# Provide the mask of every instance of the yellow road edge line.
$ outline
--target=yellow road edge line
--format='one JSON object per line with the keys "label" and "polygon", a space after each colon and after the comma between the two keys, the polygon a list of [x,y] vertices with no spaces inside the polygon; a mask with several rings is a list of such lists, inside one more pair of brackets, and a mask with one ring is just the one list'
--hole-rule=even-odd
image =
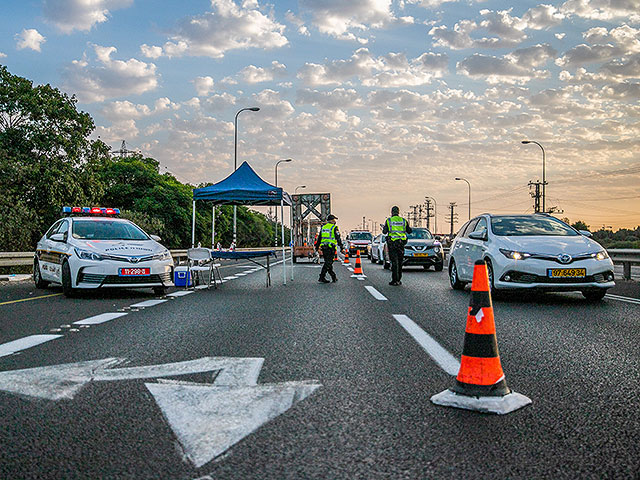
{"label": "yellow road edge line", "polygon": [[62,295],[62,293],[55,293],[57,294],[52,294],[35,297],[27,298],[16,300],[9,301],[0,303],[0,306],[10,304],[23,302],[33,300],[58,296]]}

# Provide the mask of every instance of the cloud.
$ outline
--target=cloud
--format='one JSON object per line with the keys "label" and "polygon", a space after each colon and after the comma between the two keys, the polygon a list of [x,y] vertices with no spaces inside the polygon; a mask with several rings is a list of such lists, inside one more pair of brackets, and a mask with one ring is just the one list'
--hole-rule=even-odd
{"label": "cloud", "polygon": [[529,28],[536,30],[541,30],[560,25],[567,16],[557,8],[551,5],[542,4],[528,10],[523,16],[522,20],[526,25]]}
{"label": "cloud", "polygon": [[156,53],[158,48],[162,48],[162,54],[169,57],[194,56],[204,56],[214,58],[223,58],[226,53],[231,50],[240,50],[252,48],[265,49],[281,48],[289,43],[283,33],[286,28],[269,16],[261,12],[257,1],[246,1],[239,7],[234,0],[211,0],[212,11],[199,15],[184,18],[179,22],[169,40],[163,47],[146,47]]}
{"label": "cloud", "polygon": [[163,52],[162,47],[156,46],[150,46],[146,44],[144,44],[140,46],[140,50],[142,54],[143,55],[148,58],[156,59],[160,57],[161,57]]}
{"label": "cloud", "polygon": [[166,97],[156,99],[153,108],[143,104],[135,104],[129,101],[117,101],[111,102],[103,107],[101,111],[104,116],[109,120],[116,123],[121,123],[128,120],[133,120],[160,114],[164,112],[177,110],[181,107]]}
{"label": "cloud", "polygon": [[503,58],[476,54],[466,58],[457,64],[457,72],[472,78],[484,79],[491,84],[502,83],[523,84],[535,78],[543,78],[549,75],[547,72],[534,70],[529,66],[523,66],[518,63],[520,61],[528,62],[535,61],[535,56],[518,55],[514,52],[511,56],[507,56]]}
{"label": "cloud", "polygon": [[605,61],[616,57],[624,53],[622,49],[616,46],[610,44],[604,45],[594,45],[580,44],[566,52],[563,56],[557,59],[555,63],[559,66],[581,66],[587,64]]}
{"label": "cloud", "polygon": [[520,66],[527,68],[539,67],[547,63],[550,59],[555,58],[557,51],[548,44],[539,44],[534,46],[516,50],[505,57]]}
{"label": "cloud", "polygon": [[75,30],[84,31],[89,31],[95,24],[107,21],[111,10],[129,7],[133,2],[133,0],[43,0],[43,12],[46,20],[54,25],[59,31],[69,34]]}
{"label": "cloud", "polygon": [[214,82],[213,77],[207,76],[205,77],[197,77],[193,81],[194,86],[196,90],[197,96],[204,96],[208,95],[214,86]]}
{"label": "cloud", "polygon": [[5,53],[1,52],[0,53],[0,58],[6,58],[7,56]]}
{"label": "cloud", "polygon": [[47,39],[39,33],[36,29],[23,29],[21,33],[14,36],[17,42],[17,50],[30,49],[39,52],[41,51],[41,46]]}
{"label": "cloud", "polygon": [[270,81],[274,80],[276,78],[282,78],[286,76],[286,66],[276,61],[273,61],[271,67],[266,69],[261,67],[257,67],[253,65],[249,65],[240,71],[239,74],[245,82],[252,84]]}
{"label": "cloud", "polygon": [[409,61],[404,54],[392,53],[379,57],[373,57],[367,48],[359,48],[349,59],[332,61],[322,65],[307,63],[299,70],[297,77],[309,86],[336,85],[358,79],[362,85],[367,86],[384,88],[421,85],[430,83],[433,79],[441,77],[448,69],[448,56],[444,54],[426,53]]}
{"label": "cloud", "polygon": [[391,10],[391,0],[299,0],[301,11],[310,13],[312,17],[312,23],[321,33],[341,39],[352,40],[357,40],[363,43],[368,42],[366,38],[357,36],[354,32],[365,33],[370,29],[376,29],[385,28],[396,23],[412,23],[414,19],[410,17],[396,18]]}
{"label": "cloud", "polygon": [[65,90],[78,96],[81,102],[87,103],[104,101],[106,99],[129,95],[141,94],[156,88],[158,84],[158,77],[156,73],[156,66],[152,63],[146,63],[133,58],[126,61],[112,59],[111,56],[118,50],[114,47],[106,47],[94,45],[96,61],[92,62],[85,57],[81,60],[76,60],[67,66],[63,74]]}
{"label": "cloud", "polygon": [[569,0],[560,6],[560,11],[568,15],[573,15],[584,18],[593,20],[608,21],[620,18],[636,23],[640,21],[640,2],[637,0]]}
{"label": "cloud", "polygon": [[360,94],[354,89],[337,88],[331,91],[323,92],[317,90],[303,89],[297,91],[296,96],[296,105],[311,105],[322,110],[332,110],[356,108],[362,105]]}

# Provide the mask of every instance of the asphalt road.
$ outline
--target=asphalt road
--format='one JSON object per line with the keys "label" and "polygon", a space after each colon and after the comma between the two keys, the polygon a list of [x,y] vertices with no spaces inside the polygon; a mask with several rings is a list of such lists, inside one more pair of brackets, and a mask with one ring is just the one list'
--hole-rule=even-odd
{"label": "asphalt road", "polygon": [[[454,357],[460,359],[470,293],[450,290],[445,272],[407,269],[401,287],[389,287],[389,272],[364,260],[365,281],[358,281],[344,266],[337,266],[338,284],[317,284],[318,266],[300,263],[295,266],[295,280],[283,287],[281,265],[272,268],[273,287],[264,288],[264,272],[254,272],[228,281],[219,290],[202,290],[143,309],[128,307],[156,297],[145,291],[102,292],[67,300],[57,289],[37,290],[27,283],[0,285],[0,346],[34,335],[63,336],[0,358],[0,478],[24,478],[277,479],[286,478],[525,478],[638,478],[640,470],[639,372],[640,362],[640,304],[623,298],[640,298],[636,282],[620,284],[603,302],[587,303],[580,294],[510,295],[493,299],[500,355],[508,386],[533,400],[531,405],[502,417],[432,405],[428,398],[450,386],[453,380],[397,322],[393,314],[406,315]],[[89,382],[68,398],[52,400],[16,392],[23,384],[2,380],[9,371],[111,358],[122,358],[119,368],[192,361],[206,357],[264,358],[257,385],[322,385],[302,400],[298,396],[285,410],[213,459],[199,466],[172,422],[179,414],[187,429],[215,430],[227,422],[230,409],[224,410],[210,426],[204,405],[192,417],[188,410],[170,413],[146,385],[168,380],[204,391],[214,381],[211,372],[120,378]],[[82,327],[74,322],[109,312],[127,314],[106,322]],[[241,389],[229,389],[231,403],[242,404]],[[223,277],[252,267],[225,266]],[[60,389],[81,381],[80,377],[65,378]],[[44,388],[52,374],[43,381],[29,383],[29,388]],[[365,287],[372,287],[387,300],[378,300]]]}

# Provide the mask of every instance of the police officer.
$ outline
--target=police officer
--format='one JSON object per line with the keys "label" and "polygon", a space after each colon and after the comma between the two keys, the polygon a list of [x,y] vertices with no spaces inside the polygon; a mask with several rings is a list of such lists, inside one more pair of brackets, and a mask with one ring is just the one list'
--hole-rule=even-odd
{"label": "police officer", "polygon": [[402,274],[402,268],[404,256],[404,249],[407,242],[407,234],[411,234],[412,230],[408,224],[407,220],[399,216],[399,206],[393,206],[391,210],[391,217],[387,219],[383,227],[383,232],[386,236],[386,241],[391,264],[392,275],[392,279],[389,285],[397,286],[402,284],[401,280]]}
{"label": "police officer", "polygon": [[323,283],[330,283],[325,277],[328,272],[333,282],[338,282],[337,277],[333,269],[333,263],[338,244],[344,251],[344,245],[341,239],[336,223],[337,217],[330,214],[327,218],[327,223],[321,229],[315,243],[315,247],[316,251],[322,248],[324,262],[318,282]]}

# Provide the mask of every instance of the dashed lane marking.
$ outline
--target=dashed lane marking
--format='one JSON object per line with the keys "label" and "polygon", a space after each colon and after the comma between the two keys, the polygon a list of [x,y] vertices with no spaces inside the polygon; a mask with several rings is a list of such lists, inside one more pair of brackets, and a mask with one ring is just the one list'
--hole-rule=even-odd
{"label": "dashed lane marking", "polygon": [[460,368],[460,362],[422,329],[412,320],[407,315],[399,314],[392,315],[400,324],[418,343],[425,351],[444,371],[450,375],[456,376]]}
{"label": "dashed lane marking", "polygon": [[181,291],[177,291],[167,294],[167,297],[179,297],[187,295],[193,293],[193,291],[191,290],[179,290]]}
{"label": "dashed lane marking", "polygon": [[53,297],[62,295],[62,293],[57,293],[55,294],[51,294],[34,297],[27,298],[9,301],[4,302],[0,303],[0,305],[5,305],[23,302],[40,299]]}
{"label": "dashed lane marking", "polygon": [[6,356],[41,344],[58,338],[63,337],[63,335],[32,335],[0,345],[0,357]]}
{"label": "dashed lane marking", "polygon": [[372,286],[365,286],[365,289],[376,299],[381,301],[385,301],[388,300],[387,298],[376,289]]}
{"label": "dashed lane marking", "polygon": [[635,304],[639,304],[640,306],[640,299],[631,298],[612,294],[606,294],[605,297],[606,298],[613,300],[621,301],[623,302]]}
{"label": "dashed lane marking", "polygon": [[130,306],[133,308],[144,308],[153,306],[161,304],[167,302],[167,300],[163,299],[153,299],[134,304]]}
{"label": "dashed lane marking", "polygon": [[73,322],[74,324],[79,325],[94,325],[104,323],[117,318],[127,315],[127,313],[120,313],[114,312],[112,313],[105,313],[90,317],[79,321]]}

